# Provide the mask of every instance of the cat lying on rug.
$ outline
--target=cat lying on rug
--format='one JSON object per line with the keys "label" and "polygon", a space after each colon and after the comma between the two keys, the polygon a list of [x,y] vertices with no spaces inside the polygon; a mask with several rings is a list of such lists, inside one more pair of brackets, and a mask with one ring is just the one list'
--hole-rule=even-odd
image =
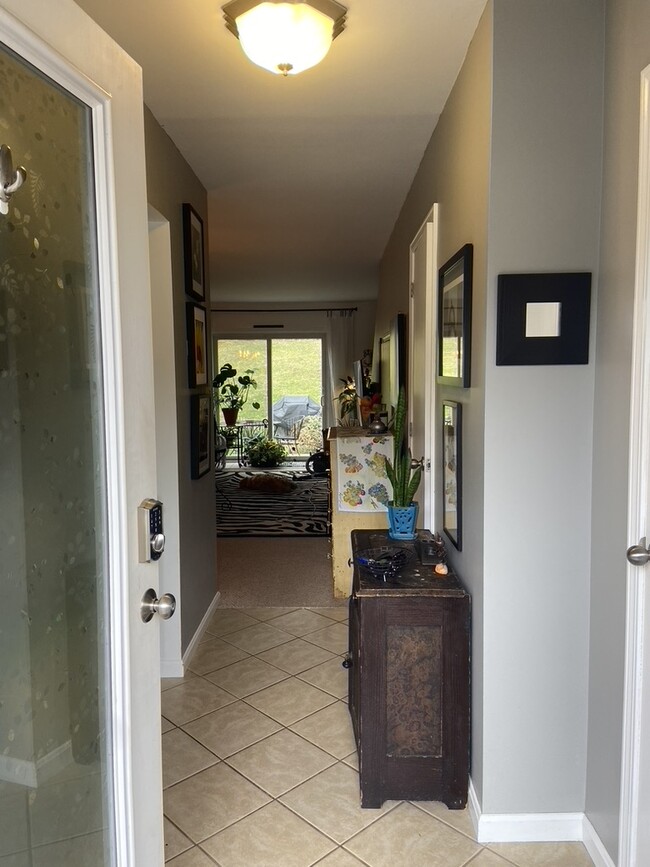
{"label": "cat lying on rug", "polygon": [[240,480],[239,487],[243,489],[267,492],[272,493],[287,493],[295,489],[296,484],[290,480],[277,475],[261,473],[246,477]]}

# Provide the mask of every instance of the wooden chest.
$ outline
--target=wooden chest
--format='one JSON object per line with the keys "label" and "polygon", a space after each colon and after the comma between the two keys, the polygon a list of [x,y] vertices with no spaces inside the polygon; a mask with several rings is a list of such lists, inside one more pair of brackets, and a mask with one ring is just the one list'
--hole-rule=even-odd
{"label": "wooden chest", "polygon": [[349,703],[359,756],[362,807],[377,808],[387,799],[440,800],[453,810],[466,806],[469,769],[470,724],[470,674],[469,670],[470,598],[455,574],[434,578],[431,566],[421,567],[416,556],[390,583],[373,578],[366,569],[355,564],[360,551],[384,546],[411,545],[392,541],[384,531],[356,530],[351,533],[355,561],[352,596],[350,600]]}

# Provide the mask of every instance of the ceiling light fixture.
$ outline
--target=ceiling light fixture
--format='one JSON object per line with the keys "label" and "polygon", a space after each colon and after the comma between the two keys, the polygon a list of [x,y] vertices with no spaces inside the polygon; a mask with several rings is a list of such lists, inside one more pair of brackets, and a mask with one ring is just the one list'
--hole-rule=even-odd
{"label": "ceiling light fixture", "polygon": [[252,62],[274,73],[283,75],[296,74],[318,64],[325,57],[334,38],[341,33],[345,25],[347,9],[334,0],[244,0],[234,0],[222,7],[227,29],[239,39],[244,52]]}

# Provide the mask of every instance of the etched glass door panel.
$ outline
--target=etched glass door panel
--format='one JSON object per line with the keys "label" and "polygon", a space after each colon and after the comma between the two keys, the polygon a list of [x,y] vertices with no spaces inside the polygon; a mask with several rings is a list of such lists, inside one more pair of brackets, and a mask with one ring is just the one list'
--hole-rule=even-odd
{"label": "etched glass door panel", "polygon": [[110,734],[105,704],[107,692],[106,580],[104,451],[91,126],[90,109],[0,45],[0,143],[10,146],[15,164],[25,167],[26,181],[9,202],[7,215],[0,214],[0,584],[3,592],[0,619],[0,863],[16,867],[100,867],[111,863],[110,780],[109,764]]}

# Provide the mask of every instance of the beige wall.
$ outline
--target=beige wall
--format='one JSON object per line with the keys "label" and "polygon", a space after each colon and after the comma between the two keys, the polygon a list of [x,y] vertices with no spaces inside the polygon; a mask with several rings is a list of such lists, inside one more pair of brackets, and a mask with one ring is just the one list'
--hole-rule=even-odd
{"label": "beige wall", "polygon": [[[258,311],[266,306],[262,304],[213,303],[211,322],[212,333],[219,336],[234,335],[266,336],[273,335],[280,337],[291,334],[301,334],[326,335],[328,328],[327,314],[321,310],[325,307],[357,307],[354,319],[353,354],[355,359],[360,358],[363,350],[372,348],[376,305],[373,301],[353,300],[343,304],[318,302],[294,304],[266,304],[273,312],[272,318]],[[255,327],[264,322],[283,326],[265,332],[263,328]]]}
{"label": "beige wall", "polygon": [[607,0],[606,11],[605,117],[601,251],[594,425],[589,713],[589,725],[586,812],[615,862],[617,857],[624,657],[626,549],[628,545],[626,519],[627,510],[628,428],[636,225],[640,73],[650,62],[650,5],[644,0]]}
{"label": "beige wall", "polygon": [[190,395],[186,346],[186,302],[192,299],[185,295],[184,284],[182,213],[182,202],[190,202],[203,220],[207,239],[207,197],[206,192],[171,140],[159,125],[150,111],[145,106],[145,135],[147,166],[147,194],[150,205],[169,221],[172,263],[175,373],[176,381],[178,440],[178,472],[181,582],[182,650],[186,649],[216,593],[215,521],[214,478],[211,472],[196,481],[190,479]]}

